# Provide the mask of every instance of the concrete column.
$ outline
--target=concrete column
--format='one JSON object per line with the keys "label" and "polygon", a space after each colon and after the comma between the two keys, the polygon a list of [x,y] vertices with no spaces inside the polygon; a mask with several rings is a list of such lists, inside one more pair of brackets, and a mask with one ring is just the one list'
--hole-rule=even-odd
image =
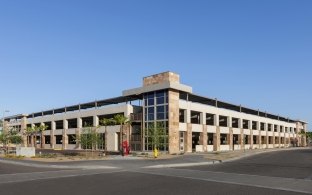
{"label": "concrete column", "polygon": [[282,132],[281,126],[278,126],[278,147],[281,148],[281,130]]}
{"label": "concrete column", "polygon": [[187,124],[187,129],[185,139],[185,152],[192,152],[192,124],[188,123]]}
{"label": "concrete column", "polygon": [[240,129],[240,134],[238,138],[239,140],[238,141],[240,144],[240,148],[243,149],[245,148],[244,141],[244,131],[241,127]]}
{"label": "concrete column", "polygon": [[214,133],[213,138],[213,150],[215,151],[219,151],[220,149],[220,128],[218,125],[216,128],[216,133]]}
{"label": "concrete column", "polygon": [[262,147],[262,142],[261,137],[262,139],[261,133],[260,122],[258,121],[256,121],[256,127],[258,131],[258,138],[257,136],[258,140],[258,148],[261,149]]}
{"label": "concrete column", "polygon": [[208,148],[207,147],[208,136],[207,131],[207,125],[205,124],[203,124],[202,132],[200,138],[201,136],[201,143],[203,146],[203,151],[206,152],[207,152]]}
{"label": "concrete column", "polygon": [[55,121],[51,121],[51,125],[50,138],[50,145],[53,150],[55,148],[56,140],[54,134],[56,129],[56,125]]}
{"label": "concrete column", "polygon": [[93,127],[98,127],[99,125],[99,117],[97,116],[93,116]]}
{"label": "concrete column", "polygon": [[215,126],[219,126],[219,115],[217,114],[215,115],[214,116],[214,122]]}
{"label": "concrete column", "polygon": [[[75,132],[76,136],[76,137],[80,137],[82,128],[82,118],[78,117],[80,118],[77,118],[77,128]],[[76,147],[77,149],[81,149],[81,143],[80,142],[76,142]]]}
{"label": "concrete column", "polygon": [[24,116],[21,120],[21,127],[22,141],[22,145],[23,147],[27,147],[27,137],[26,133],[27,125],[27,117]]}
{"label": "concrete column", "polygon": [[231,128],[232,126],[232,117],[227,117],[227,127]]}
{"label": "concrete column", "polygon": [[227,137],[229,144],[229,148],[230,146],[229,150],[234,150],[233,139],[233,129],[231,126],[229,129],[229,133]]}
{"label": "concrete column", "polygon": [[275,148],[275,131],[274,130],[275,126],[273,123],[271,127],[272,127],[273,136],[272,140],[273,148]]}
{"label": "concrete column", "polygon": [[249,142],[250,146],[251,150],[253,147],[253,130],[250,130],[250,136],[249,140],[250,144]]}
{"label": "concrete column", "polygon": [[64,119],[63,121],[63,125],[62,140],[62,149],[65,149],[63,150],[67,149],[68,145],[68,137],[67,133],[68,127],[68,120]]}
{"label": "concrete column", "polygon": [[240,117],[238,120],[238,128],[243,129],[243,125],[242,120]]}
{"label": "concrete column", "polygon": [[[184,112],[184,122],[187,123],[189,122],[187,122],[188,120],[188,116],[187,118],[188,114],[187,110],[182,111]],[[190,114],[190,113],[189,112],[189,114]]]}
{"label": "concrete column", "polygon": [[206,124],[206,113],[202,113],[201,111],[200,115],[200,118],[201,124]]}
{"label": "concrete column", "polygon": [[186,123],[191,123],[191,119],[190,116],[191,118],[191,113],[190,109],[188,109],[184,112],[186,112],[186,116],[185,114],[186,120],[185,119]]}
{"label": "concrete column", "polygon": [[269,142],[268,129],[268,123],[265,123],[265,127],[266,135],[265,140],[266,148],[270,147],[268,146]]}

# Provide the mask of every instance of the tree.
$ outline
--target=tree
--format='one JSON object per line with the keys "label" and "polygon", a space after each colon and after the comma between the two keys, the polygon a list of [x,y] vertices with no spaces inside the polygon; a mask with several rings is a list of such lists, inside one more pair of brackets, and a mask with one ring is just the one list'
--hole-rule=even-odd
{"label": "tree", "polygon": [[307,143],[308,143],[308,141],[312,139],[312,132],[307,132],[303,130],[301,130],[298,134],[302,136],[303,136],[304,140],[305,138]]}
{"label": "tree", "polygon": [[149,144],[150,142],[153,150],[156,149],[154,148],[159,149],[160,147],[164,148],[166,144],[165,140],[168,140],[168,136],[166,133],[166,129],[163,122],[157,122],[155,127],[155,125],[148,126],[147,130],[146,128],[148,138],[149,140]]}
{"label": "tree", "polygon": [[43,148],[43,132],[49,127],[43,124],[41,124],[37,129],[40,134],[40,147]]}
{"label": "tree", "polygon": [[[18,145],[16,144],[21,144],[22,142],[23,141],[21,136],[17,130],[13,128],[12,128],[6,132],[4,132],[1,134],[0,135],[0,142],[3,143],[4,147],[7,148],[8,144],[12,143],[13,144]],[[6,152],[8,152],[8,149],[6,149]]]}
{"label": "tree", "polygon": [[126,124],[131,124],[131,122],[128,118],[123,115],[119,114],[118,114],[114,116],[114,120],[116,123],[116,125],[120,125],[120,145],[121,155],[123,156],[124,154],[122,146],[123,140],[123,129]]}
{"label": "tree", "polygon": [[103,139],[102,141],[100,134],[97,131],[96,133],[96,129],[92,129],[94,128],[90,126],[88,127],[83,128],[81,134],[76,139],[81,145],[81,146],[85,151],[87,156],[87,150],[90,149],[93,157],[93,151],[98,145],[102,144]]}
{"label": "tree", "polygon": [[27,144],[26,145],[27,147],[30,141],[29,137],[30,138],[33,138],[33,136],[35,133],[35,128],[33,127],[27,127],[25,133],[25,134],[27,137]]}

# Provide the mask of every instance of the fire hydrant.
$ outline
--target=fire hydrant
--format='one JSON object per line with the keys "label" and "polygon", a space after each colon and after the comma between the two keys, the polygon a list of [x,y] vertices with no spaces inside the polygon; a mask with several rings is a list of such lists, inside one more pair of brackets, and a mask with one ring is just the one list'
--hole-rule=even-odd
{"label": "fire hydrant", "polygon": [[154,153],[154,158],[157,158],[158,156],[158,151],[156,147],[155,146]]}

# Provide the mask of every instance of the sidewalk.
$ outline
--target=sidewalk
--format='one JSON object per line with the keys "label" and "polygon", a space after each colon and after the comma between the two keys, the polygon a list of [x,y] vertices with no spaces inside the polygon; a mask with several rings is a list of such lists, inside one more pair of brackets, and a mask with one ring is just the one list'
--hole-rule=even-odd
{"label": "sidewalk", "polygon": [[210,153],[205,153],[203,157],[209,160],[216,160],[221,162],[225,162],[229,161],[238,160],[238,159],[247,157],[259,154],[271,152],[280,151],[294,150],[303,149],[312,149],[309,147],[296,147],[292,148],[279,148],[261,149],[244,150],[226,151],[222,151]]}

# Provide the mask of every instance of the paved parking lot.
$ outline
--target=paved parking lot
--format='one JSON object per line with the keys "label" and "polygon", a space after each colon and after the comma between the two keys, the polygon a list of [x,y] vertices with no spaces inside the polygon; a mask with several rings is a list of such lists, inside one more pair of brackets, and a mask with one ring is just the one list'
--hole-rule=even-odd
{"label": "paved parking lot", "polygon": [[[77,195],[96,194],[257,194],[312,194],[312,168],[311,163],[312,149],[304,149],[302,150],[292,150],[266,153],[244,158],[240,160],[213,165],[198,166],[179,168],[146,168],[159,163],[178,163],[202,161],[202,157],[198,156],[192,158],[192,155],[186,156],[171,160],[152,161],[140,160],[125,160],[81,162],[75,164],[80,165],[93,167],[105,164],[106,168],[80,169],[59,169],[30,167],[26,166],[6,164],[0,162],[0,194],[13,195],[19,194],[34,195],[39,194],[52,195],[73,194]],[[71,163],[60,163],[64,165]],[[47,163],[40,163],[47,165]]]}

